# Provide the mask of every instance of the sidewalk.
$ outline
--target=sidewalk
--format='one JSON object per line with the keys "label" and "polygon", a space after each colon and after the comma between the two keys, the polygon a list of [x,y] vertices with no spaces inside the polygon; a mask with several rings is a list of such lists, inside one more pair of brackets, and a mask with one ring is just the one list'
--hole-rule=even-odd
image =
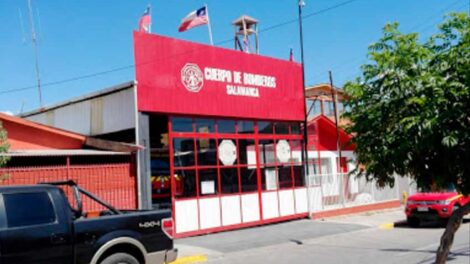
{"label": "sidewalk", "polygon": [[404,207],[399,207],[401,208],[396,208],[377,211],[368,212],[350,215],[346,215],[334,217],[319,219],[317,221],[329,222],[338,223],[353,224],[362,225],[370,227],[382,227],[391,225],[392,226],[398,224],[403,224],[406,220],[406,216],[404,212]]}
{"label": "sidewalk", "polygon": [[342,216],[316,220],[304,219],[256,227],[199,236],[175,240],[175,247],[179,250],[177,263],[201,263],[205,262],[209,259],[218,259],[229,253],[238,252],[254,248],[262,248],[284,243],[301,244],[305,241],[316,238],[342,234],[370,228],[393,228],[394,224],[404,221],[405,217],[402,207],[394,209],[363,213],[352,215]]}

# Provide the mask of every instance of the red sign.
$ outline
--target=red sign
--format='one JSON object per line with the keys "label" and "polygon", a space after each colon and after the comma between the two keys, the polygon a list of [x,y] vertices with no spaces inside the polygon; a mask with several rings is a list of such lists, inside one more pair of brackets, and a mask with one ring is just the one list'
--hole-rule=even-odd
{"label": "red sign", "polygon": [[301,65],[297,63],[221,48],[184,41],[166,37],[138,32],[134,32],[134,43],[137,85],[138,103],[138,111],[191,115],[214,116],[278,120],[302,121],[305,113]]}

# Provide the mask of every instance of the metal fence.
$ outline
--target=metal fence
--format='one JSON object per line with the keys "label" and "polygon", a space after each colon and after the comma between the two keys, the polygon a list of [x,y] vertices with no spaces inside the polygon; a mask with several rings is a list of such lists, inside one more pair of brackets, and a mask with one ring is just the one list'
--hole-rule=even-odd
{"label": "metal fence", "polygon": [[309,175],[309,181],[311,212],[334,209],[371,204],[388,201],[401,199],[397,185],[392,188],[388,187],[380,188],[376,186],[375,182],[367,182],[365,178],[363,177],[358,178],[353,175],[350,175],[346,173],[342,173],[338,174],[325,174]]}
{"label": "metal fence", "polygon": [[[48,166],[26,167],[9,167],[0,169],[0,186],[5,185],[15,185],[36,184],[42,182],[73,180],[85,189],[95,194],[102,199],[119,209],[135,209],[137,204],[136,195],[136,181],[134,168],[128,163],[121,163],[119,164],[72,165],[68,166]],[[83,204],[83,208],[86,212],[103,210],[102,206],[84,196]],[[71,203],[73,202],[71,191],[68,187],[63,187]]]}

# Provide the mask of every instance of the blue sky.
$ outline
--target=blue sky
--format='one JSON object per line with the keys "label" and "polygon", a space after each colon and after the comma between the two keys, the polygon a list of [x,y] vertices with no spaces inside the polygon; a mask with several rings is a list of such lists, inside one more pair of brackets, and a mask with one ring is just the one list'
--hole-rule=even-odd
{"label": "blue sky", "polygon": [[[126,69],[43,87],[42,92],[45,106],[134,79],[134,69],[129,66],[133,64],[132,31],[137,28],[138,21],[148,3],[152,4],[152,33],[208,44],[207,27],[199,27],[183,33],[178,33],[177,29],[181,19],[191,11],[208,3],[215,44],[233,38],[232,21],[243,13],[260,20],[260,53],[267,56],[288,59],[289,49],[293,47],[295,60],[300,61],[300,49],[297,23],[286,24],[267,31],[262,30],[297,18],[297,0],[240,0],[236,1],[218,0],[73,0],[66,1],[54,0],[32,0],[38,38],[40,74],[43,83],[50,83],[90,75],[124,67]],[[339,86],[358,74],[359,66],[366,61],[367,47],[381,36],[381,30],[385,23],[399,21],[403,32],[419,32],[423,39],[436,31],[436,26],[447,12],[469,10],[469,0],[356,0],[341,7],[304,19],[304,37],[306,80],[307,85],[328,81],[328,69],[333,71],[335,82]],[[9,111],[15,114],[37,108],[39,104],[37,88],[31,88],[16,92],[4,93],[9,90],[36,86],[36,78],[27,9],[27,0],[0,0],[0,111]],[[305,0],[304,16],[346,1],[342,0]],[[233,41],[218,46],[231,48]]]}

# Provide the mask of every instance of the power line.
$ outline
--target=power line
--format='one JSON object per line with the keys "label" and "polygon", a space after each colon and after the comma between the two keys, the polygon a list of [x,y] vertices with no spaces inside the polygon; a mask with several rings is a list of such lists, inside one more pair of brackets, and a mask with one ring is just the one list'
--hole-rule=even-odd
{"label": "power line", "polygon": [[[83,75],[66,79],[44,83],[43,82],[42,87],[48,86],[52,86],[84,79],[90,78],[115,72],[133,68],[135,66],[133,65],[129,65],[125,66],[108,70],[94,73],[86,75]],[[20,88],[19,88],[2,91],[0,91],[0,95],[5,94],[23,91],[32,89],[38,87],[36,86],[28,86]]]}
{"label": "power line", "polygon": [[[438,20],[440,21],[435,21],[434,23],[429,25],[425,27],[420,28],[419,32],[423,33],[427,32],[432,29],[436,29],[438,26],[441,21],[442,23],[442,20]],[[461,11],[459,10],[466,7],[466,4],[459,6],[454,10],[457,11]]]}
{"label": "power line", "polygon": [[[104,75],[115,72],[130,69],[139,66],[151,63],[156,63],[156,60],[151,62],[147,62],[137,65],[133,64],[119,67],[99,72],[73,77],[66,79],[44,83],[41,84],[41,87],[45,87],[52,86],[75,81],[85,79],[92,78],[97,76]],[[303,16],[304,20],[327,12],[355,2],[360,0],[348,0],[331,6],[312,13],[307,14]],[[268,27],[264,28],[259,31],[260,33],[265,32],[287,25],[298,22],[298,18],[290,20]],[[5,94],[23,91],[32,89],[38,87],[35,85],[18,88],[8,90],[0,91],[0,95]],[[234,41],[233,39],[229,39],[221,41],[214,44],[219,45]],[[173,56],[178,56],[183,54],[176,54]],[[193,51],[188,52],[194,52]]]}
{"label": "power line", "polygon": [[437,16],[438,16],[442,17],[442,13],[446,12],[451,8],[461,2],[461,0],[456,0],[458,1],[453,2],[444,8],[428,17],[420,23],[415,25],[408,30],[410,31],[414,31],[421,28],[422,26],[432,20]]}
{"label": "power line", "polygon": [[[311,17],[319,15],[338,8],[352,3],[357,1],[359,0],[348,0],[331,6],[312,13],[307,14],[302,16],[303,19],[307,19]],[[293,19],[274,25],[260,30],[260,32],[264,32],[290,24],[295,23],[296,23],[300,20],[298,18],[294,19]]]}
{"label": "power line", "polygon": [[35,60],[35,66],[37,81],[37,86],[39,98],[39,104],[41,108],[43,105],[42,97],[41,84],[40,74],[39,65],[39,59],[37,43],[37,36],[36,36],[34,20],[32,12],[32,5],[31,0],[28,0],[28,4],[29,16],[31,28],[31,35],[32,45],[34,50]]}
{"label": "power line", "polygon": [[[407,30],[409,32],[418,31],[422,33],[427,31],[431,28],[437,26],[434,20],[437,16],[441,17],[439,21],[442,21],[443,12],[444,13],[458,4],[461,3],[461,0],[456,0],[448,5],[444,8],[426,18],[419,23],[414,25]],[[338,64],[340,66],[329,67],[332,69],[336,69],[336,73],[338,72],[337,70],[341,68],[340,72],[345,72],[345,66],[348,66],[354,64],[360,60],[367,60],[367,57],[360,56],[355,58],[348,60]],[[324,76],[328,76],[326,72],[324,73],[318,73],[314,75],[314,79],[319,78],[324,75]],[[358,71],[356,67],[353,74],[349,74],[345,79],[345,80],[349,79],[354,76],[355,76]],[[456,10],[459,10],[467,4],[457,6]],[[430,25],[427,23],[432,22]],[[469,4],[470,4],[470,0],[469,0]]]}

